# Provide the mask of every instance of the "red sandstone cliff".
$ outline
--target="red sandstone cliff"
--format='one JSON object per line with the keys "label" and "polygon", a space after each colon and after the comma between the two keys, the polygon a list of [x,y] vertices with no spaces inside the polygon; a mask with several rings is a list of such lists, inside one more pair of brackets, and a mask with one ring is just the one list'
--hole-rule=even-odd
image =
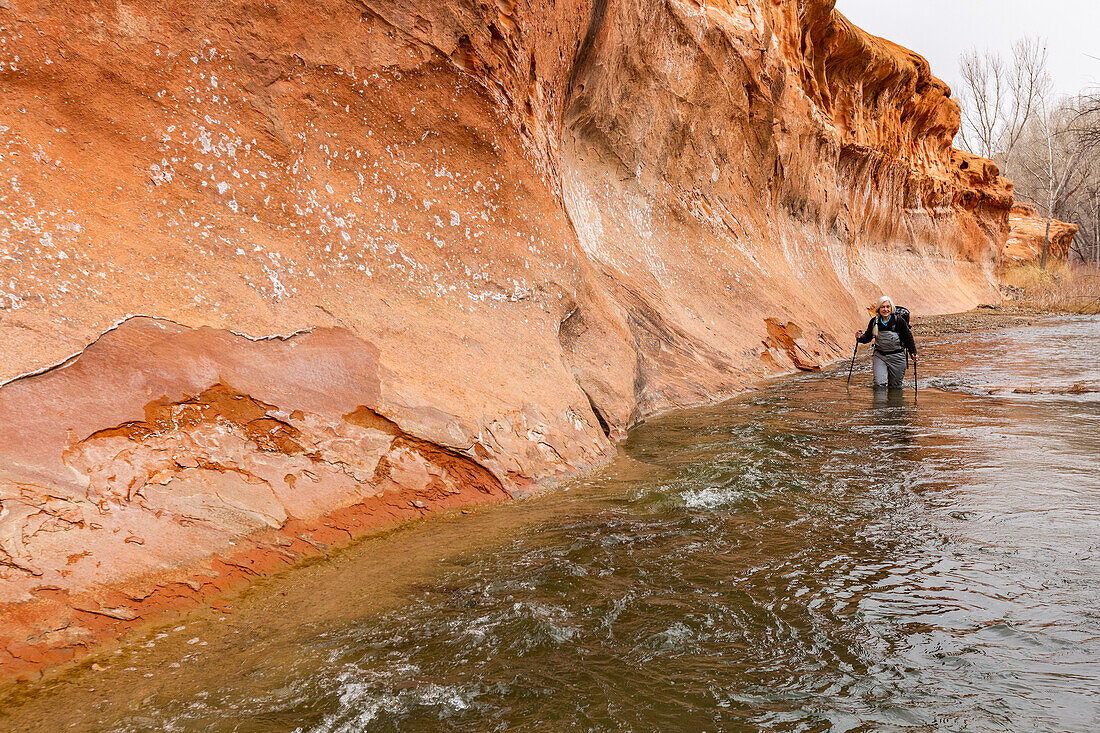
{"label": "red sandstone cliff", "polygon": [[1038,264],[1041,260],[1044,240],[1048,239],[1048,258],[1065,260],[1068,256],[1070,245],[1078,230],[1078,225],[1051,219],[1048,231],[1046,218],[1041,216],[1034,205],[1020,203],[1012,206],[1009,217],[1010,231],[1002,249],[1002,263],[1007,264]]}
{"label": "red sandstone cliff", "polygon": [[920,56],[854,27],[823,0],[515,2],[136,2],[113,4],[1,0],[0,10],[0,367],[0,636],[0,669],[9,673],[64,659],[152,613],[356,535],[369,525],[446,505],[507,497],[601,463],[628,427],[655,411],[724,398],[765,373],[823,362],[844,354],[862,305],[883,290],[918,312],[962,310],[994,295],[990,280],[1006,229],[1012,189],[991,163],[951,148],[959,110]]}

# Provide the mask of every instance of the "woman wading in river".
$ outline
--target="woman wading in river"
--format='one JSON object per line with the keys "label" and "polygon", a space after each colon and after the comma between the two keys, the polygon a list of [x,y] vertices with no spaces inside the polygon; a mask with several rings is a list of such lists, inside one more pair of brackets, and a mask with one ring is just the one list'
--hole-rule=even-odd
{"label": "woman wading in river", "polygon": [[871,319],[865,332],[856,331],[857,343],[868,343],[873,340],[875,344],[873,358],[873,381],[876,388],[881,387],[900,388],[908,365],[906,351],[910,354],[915,365],[916,361],[915,342],[910,327],[905,320],[894,313],[894,305],[889,297],[883,295],[878,301],[876,315]]}

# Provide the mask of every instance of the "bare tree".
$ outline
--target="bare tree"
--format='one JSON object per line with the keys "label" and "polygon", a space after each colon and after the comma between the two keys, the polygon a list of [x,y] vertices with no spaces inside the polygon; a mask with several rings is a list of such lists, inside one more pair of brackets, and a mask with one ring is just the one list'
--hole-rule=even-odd
{"label": "bare tree", "polygon": [[1082,97],[1080,112],[1074,123],[1080,144],[1085,148],[1090,161],[1091,174],[1078,206],[1083,215],[1078,218],[1080,225],[1079,235],[1082,241],[1082,259],[1086,262],[1091,261],[1100,269],[1100,93],[1095,93]]}
{"label": "bare tree", "polygon": [[1070,218],[1077,195],[1088,186],[1091,170],[1086,156],[1087,150],[1073,126],[1074,120],[1079,118],[1079,107],[1075,100],[1066,99],[1052,104],[1044,94],[1037,102],[1037,113],[1021,136],[1020,149],[1009,173],[1013,174],[1018,198],[1030,199],[1047,218],[1040,267],[1045,268],[1048,256],[1050,227],[1052,218]]}
{"label": "bare tree", "polygon": [[1100,91],[1072,98],[1055,98],[1052,81],[1046,70],[1047,52],[1045,42],[1025,37],[1014,43],[1009,61],[994,52],[973,50],[959,57],[963,83],[958,96],[961,109],[960,147],[997,162],[1003,174],[1014,181],[1016,200],[1032,202],[1047,220],[1040,265],[1045,268],[1049,256],[1051,221],[1056,218],[1077,223],[1078,233],[1071,244],[1071,253],[1083,261],[1100,263]]}
{"label": "bare tree", "polygon": [[1094,183],[1085,189],[1072,214],[1073,220],[1080,226],[1072,244],[1072,250],[1082,261],[1100,267],[1100,187]]}
{"label": "bare tree", "polygon": [[1069,217],[1079,228],[1072,244],[1072,250],[1083,263],[1092,263],[1100,268],[1100,149],[1086,144],[1083,148],[1084,183],[1075,196],[1071,199]]}
{"label": "bare tree", "polygon": [[961,146],[970,152],[991,159],[999,140],[1003,114],[1003,97],[1008,93],[1006,77],[1000,55],[986,51],[981,53],[973,49],[960,56],[960,70],[964,86],[960,92],[961,122],[959,136]]}
{"label": "bare tree", "polygon": [[960,56],[960,67],[963,83],[960,93],[961,121],[959,136],[961,146],[971,152],[993,160],[1003,168],[1010,164],[1017,145],[1038,109],[1039,101],[1048,95],[1051,84],[1046,68],[1047,50],[1045,41],[1024,37],[1013,43],[1011,63],[1007,63],[997,52],[972,50]]}
{"label": "bare tree", "polygon": [[1084,97],[1080,116],[1077,122],[1077,128],[1083,144],[1092,148],[1100,148],[1100,94]]}

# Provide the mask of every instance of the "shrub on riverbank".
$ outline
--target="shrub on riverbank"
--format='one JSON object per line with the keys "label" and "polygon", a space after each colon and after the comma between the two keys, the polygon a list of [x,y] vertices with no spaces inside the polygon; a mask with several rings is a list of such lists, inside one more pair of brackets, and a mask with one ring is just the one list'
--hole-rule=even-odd
{"label": "shrub on riverbank", "polygon": [[1056,262],[1041,270],[1036,264],[1022,264],[1009,266],[1005,270],[1001,289],[1007,302],[1021,307],[1070,313],[1089,314],[1100,314],[1100,269],[1094,266],[1072,265],[1062,262]]}

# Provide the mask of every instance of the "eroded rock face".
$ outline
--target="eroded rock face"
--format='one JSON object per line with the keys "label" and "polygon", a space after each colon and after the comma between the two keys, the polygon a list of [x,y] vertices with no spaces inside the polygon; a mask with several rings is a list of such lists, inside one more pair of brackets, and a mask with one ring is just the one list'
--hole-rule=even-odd
{"label": "eroded rock face", "polygon": [[[38,656],[12,651],[30,639],[54,639],[45,645],[73,649],[89,643],[107,622],[135,622],[173,605],[164,601],[165,589],[176,588],[169,598],[219,591],[256,561],[293,560],[310,552],[303,544],[324,550],[334,540],[315,536],[318,528],[344,542],[381,521],[418,515],[432,508],[501,500],[510,495],[495,474],[506,475],[516,456],[495,459],[500,447],[485,437],[467,436],[463,451],[413,437],[384,415],[383,374],[376,348],[342,328],[319,328],[281,338],[257,340],[210,328],[190,329],[162,320],[135,317],[108,332],[77,357],[54,369],[9,383],[0,392],[0,603],[6,604],[8,622],[0,633],[0,666],[19,668]],[[539,445],[560,445],[561,460],[576,459],[579,436],[556,431]],[[450,422],[439,429],[457,437],[470,427]],[[49,610],[27,620],[26,606]]]}
{"label": "eroded rock face", "polygon": [[1049,231],[1047,218],[1040,216],[1036,207],[1032,204],[1018,203],[1012,206],[1009,217],[1010,231],[1002,250],[1002,260],[1004,264],[1038,264],[1041,260],[1044,240],[1048,238],[1048,258],[1065,260],[1068,256],[1071,243],[1078,230],[1078,225],[1054,219],[1050,220]]}
{"label": "eroded rock face", "polygon": [[[49,647],[55,662],[111,627],[141,619],[140,599],[188,598],[224,577],[190,572],[216,556],[238,570],[301,556],[327,528],[350,537],[370,523],[469,501],[498,500],[598,465],[629,427],[656,411],[719,399],[774,371],[815,366],[842,355],[865,304],[884,289],[918,313],[962,310],[996,296],[990,281],[1006,231],[1012,189],[991,163],[950,148],[959,110],[922,57],[853,27],[824,0],[413,3],[132,2],[114,5],[10,0],[0,7],[0,175],[8,184],[0,199],[0,488],[0,598],[10,619],[9,666]],[[130,595],[106,597],[137,582]]]}

